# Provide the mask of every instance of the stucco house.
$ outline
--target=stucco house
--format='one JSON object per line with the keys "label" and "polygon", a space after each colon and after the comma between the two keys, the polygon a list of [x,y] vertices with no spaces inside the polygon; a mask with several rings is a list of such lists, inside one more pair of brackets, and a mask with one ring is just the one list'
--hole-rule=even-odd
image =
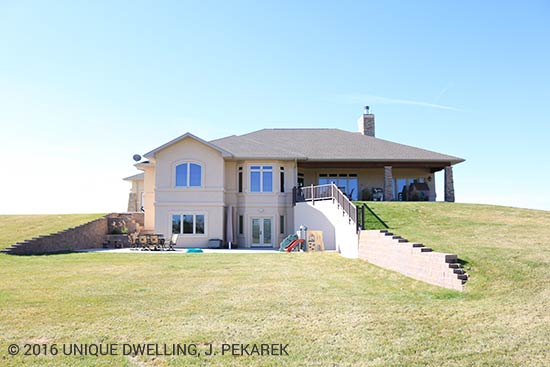
{"label": "stucco house", "polygon": [[124,179],[132,183],[127,211],[145,211],[145,230],[162,234],[168,238],[174,233],[179,233],[178,247],[206,247],[210,238],[226,239],[228,222],[234,235],[233,242],[242,247],[276,247],[283,238],[295,231],[300,219],[293,203],[293,187],[334,183],[351,200],[373,200],[373,189],[381,188],[383,200],[407,200],[412,198],[435,201],[435,172],[445,170],[445,201],[454,201],[452,166],[463,161],[463,159],[385,140],[375,137],[375,118],[367,109],[358,121],[358,133],[334,129],[264,129],[241,135],[234,135],[208,142],[188,132],[144,154],[144,159],[134,166],[143,172]]}

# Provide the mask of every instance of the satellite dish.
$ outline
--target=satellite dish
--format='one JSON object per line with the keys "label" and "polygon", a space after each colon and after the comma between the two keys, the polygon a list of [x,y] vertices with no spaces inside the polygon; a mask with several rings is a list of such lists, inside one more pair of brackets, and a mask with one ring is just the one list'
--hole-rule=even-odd
{"label": "satellite dish", "polygon": [[140,161],[142,157],[138,154],[134,154],[133,156],[133,160],[137,162],[139,162]]}

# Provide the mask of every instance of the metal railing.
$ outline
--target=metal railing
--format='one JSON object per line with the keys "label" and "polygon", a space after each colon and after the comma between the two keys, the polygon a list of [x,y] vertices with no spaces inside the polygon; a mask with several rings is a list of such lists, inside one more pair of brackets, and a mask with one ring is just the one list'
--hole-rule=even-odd
{"label": "metal railing", "polygon": [[342,215],[348,215],[350,223],[355,223],[358,231],[360,228],[358,220],[358,212],[357,208],[343,192],[334,184],[325,184],[316,186],[312,185],[299,188],[295,188],[294,192],[293,203],[301,201],[311,201],[314,206],[315,201],[324,200],[332,200],[342,211]]}

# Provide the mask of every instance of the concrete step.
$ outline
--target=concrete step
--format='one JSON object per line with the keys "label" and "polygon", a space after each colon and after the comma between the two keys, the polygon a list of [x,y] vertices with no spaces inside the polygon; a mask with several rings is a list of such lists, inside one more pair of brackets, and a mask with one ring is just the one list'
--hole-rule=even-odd
{"label": "concrete step", "polygon": [[434,251],[430,248],[426,247],[422,247],[418,249],[420,249],[420,252],[430,252]]}
{"label": "concrete step", "polygon": [[393,233],[389,232],[385,232],[385,234],[384,232],[385,236],[393,236]]}
{"label": "concrete step", "polygon": [[462,268],[462,265],[459,263],[452,263],[448,264],[449,268],[453,269],[457,269]]}
{"label": "concrete step", "polygon": [[394,239],[401,239],[402,237],[398,235],[395,235],[391,237]]}
{"label": "concrete step", "polygon": [[424,247],[424,245],[420,243],[413,243],[412,246],[413,248],[417,248]]}
{"label": "concrete step", "polygon": [[397,242],[402,243],[408,243],[409,241],[407,239],[401,238],[397,240],[399,241]]}
{"label": "concrete step", "polygon": [[461,280],[467,280],[468,278],[468,274],[466,273],[462,274],[457,274],[457,278]]}
{"label": "concrete step", "polygon": [[453,273],[458,274],[463,274],[465,273],[463,269],[458,268],[454,268],[456,269],[453,269]]}
{"label": "concrete step", "polygon": [[445,262],[449,264],[454,263],[458,263],[458,258],[456,254],[445,254]]}

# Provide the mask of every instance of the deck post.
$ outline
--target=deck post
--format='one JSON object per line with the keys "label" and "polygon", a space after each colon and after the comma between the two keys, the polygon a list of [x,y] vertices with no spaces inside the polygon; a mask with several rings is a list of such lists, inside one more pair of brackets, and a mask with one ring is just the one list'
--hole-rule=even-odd
{"label": "deck post", "polygon": [[385,166],[384,169],[384,201],[393,201],[394,197],[393,192],[393,183],[392,166]]}
{"label": "deck post", "polygon": [[452,166],[446,166],[444,169],[445,178],[444,185],[445,194],[444,197],[445,202],[454,202],[455,200],[454,186],[453,173]]}

